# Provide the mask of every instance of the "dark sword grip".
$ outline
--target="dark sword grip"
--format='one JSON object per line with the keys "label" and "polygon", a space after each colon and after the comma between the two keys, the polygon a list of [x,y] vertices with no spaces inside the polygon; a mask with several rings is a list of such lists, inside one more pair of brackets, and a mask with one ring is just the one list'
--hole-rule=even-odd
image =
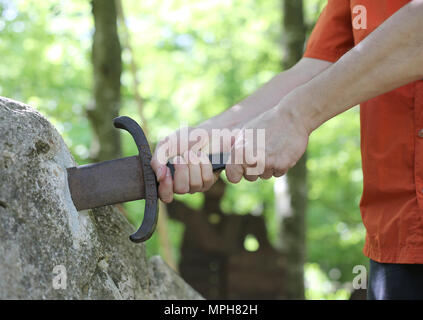
{"label": "dark sword grip", "polygon": [[[212,164],[213,173],[214,172],[220,170],[224,170],[227,162],[228,154],[224,153],[219,153],[221,154],[211,154],[209,155],[209,159]],[[173,178],[174,178],[175,168],[173,163],[168,162],[166,167],[169,167],[172,177]]]}

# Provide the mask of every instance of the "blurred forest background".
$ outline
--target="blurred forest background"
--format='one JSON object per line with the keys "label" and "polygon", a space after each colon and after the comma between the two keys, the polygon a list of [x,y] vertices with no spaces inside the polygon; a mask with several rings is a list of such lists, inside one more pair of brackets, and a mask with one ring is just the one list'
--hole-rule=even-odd
{"label": "blurred forest background", "polygon": [[[111,120],[118,114],[133,117],[147,130],[150,141],[155,142],[183,124],[193,126],[233,105],[300,58],[306,40],[326,2],[322,0],[121,0],[71,0],[0,0],[0,95],[25,102],[36,108],[56,126],[79,164],[111,159],[120,155],[129,156],[138,153],[131,137],[114,129]],[[158,231],[146,244],[148,255],[160,254],[175,270],[181,267],[182,247],[192,245],[190,234],[184,235],[190,217],[182,216],[177,212],[189,212],[194,216],[201,210],[206,211],[209,224],[218,225],[225,216],[250,217],[264,219],[267,233],[264,240],[252,233],[243,236],[242,249],[252,254],[268,241],[275,250],[283,255],[284,293],[273,298],[349,299],[354,265],[368,264],[361,252],[365,233],[358,208],[362,185],[358,108],[353,109],[331,120],[312,134],[306,158],[287,177],[251,183],[244,181],[236,185],[226,184],[224,176],[217,186],[221,194],[214,193],[177,196],[177,203],[166,208],[162,205]],[[142,219],[143,201],[136,201],[119,207],[135,227]],[[217,285],[224,283],[211,277],[208,281]],[[219,297],[218,293],[210,292],[209,297]],[[210,270],[217,269],[216,265],[210,264]]]}

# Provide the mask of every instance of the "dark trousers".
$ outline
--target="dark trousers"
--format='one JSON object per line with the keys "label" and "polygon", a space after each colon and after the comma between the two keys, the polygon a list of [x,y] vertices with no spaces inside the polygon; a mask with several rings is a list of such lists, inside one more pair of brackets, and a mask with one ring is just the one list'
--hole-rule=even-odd
{"label": "dark trousers", "polygon": [[370,266],[369,283],[367,293],[367,300],[398,300],[402,299],[417,300],[423,299],[423,264],[401,264],[379,263],[370,259]]}

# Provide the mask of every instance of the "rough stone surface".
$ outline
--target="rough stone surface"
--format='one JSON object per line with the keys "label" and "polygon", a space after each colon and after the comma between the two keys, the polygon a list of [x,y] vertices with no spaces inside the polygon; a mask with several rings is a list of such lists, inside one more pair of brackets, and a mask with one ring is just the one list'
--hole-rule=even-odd
{"label": "rough stone surface", "polygon": [[[132,244],[127,237],[134,229],[114,207],[105,207],[93,210],[77,212],[72,202],[67,183],[66,168],[76,165],[61,137],[54,127],[39,113],[28,106],[12,100],[0,97],[0,299],[201,299],[200,295],[191,288],[157,256],[147,261],[144,244]],[[62,278],[66,267],[66,279]]]}

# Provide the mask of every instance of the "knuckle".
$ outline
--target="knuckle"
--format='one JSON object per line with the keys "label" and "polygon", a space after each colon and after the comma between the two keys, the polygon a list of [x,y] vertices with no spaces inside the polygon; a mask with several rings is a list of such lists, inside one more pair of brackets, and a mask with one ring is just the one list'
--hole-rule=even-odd
{"label": "knuckle", "polygon": [[228,180],[232,183],[238,183],[241,179],[241,175],[240,175],[235,172],[231,171],[227,171],[226,173]]}
{"label": "knuckle", "polygon": [[214,179],[212,172],[211,174],[204,174],[203,177],[203,183],[206,184],[212,183]]}
{"label": "knuckle", "polygon": [[253,182],[256,181],[258,177],[256,176],[246,175],[248,176],[244,176],[246,180],[251,181],[249,182]]}
{"label": "knuckle", "polygon": [[173,200],[174,199],[170,196],[166,196],[168,197],[164,197],[160,200],[163,200],[161,201],[167,204],[172,202]]}
{"label": "knuckle", "polygon": [[162,183],[160,183],[159,188],[159,193],[160,197],[166,197],[168,194],[172,193],[172,186],[167,183],[165,181]]}
{"label": "knuckle", "polygon": [[179,194],[184,194],[189,193],[189,188],[187,187],[181,187],[177,189],[176,188],[176,193]]}
{"label": "knuckle", "polygon": [[287,170],[287,166],[283,163],[280,163],[278,164],[274,167],[274,170],[277,172],[285,172]]}
{"label": "knuckle", "polygon": [[175,186],[175,193],[180,194],[184,194],[189,192],[189,186],[184,184],[185,185],[179,184]]}
{"label": "knuckle", "polygon": [[190,186],[190,190],[200,190],[202,186],[202,184],[197,182],[193,183],[191,183]]}
{"label": "knuckle", "polygon": [[260,177],[262,180],[266,180],[269,179],[268,175],[266,174],[261,174]]}
{"label": "knuckle", "polygon": [[274,158],[275,157],[267,157],[265,162],[264,165],[266,169],[270,168],[274,168],[275,164],[276,166],[276,162]]}

